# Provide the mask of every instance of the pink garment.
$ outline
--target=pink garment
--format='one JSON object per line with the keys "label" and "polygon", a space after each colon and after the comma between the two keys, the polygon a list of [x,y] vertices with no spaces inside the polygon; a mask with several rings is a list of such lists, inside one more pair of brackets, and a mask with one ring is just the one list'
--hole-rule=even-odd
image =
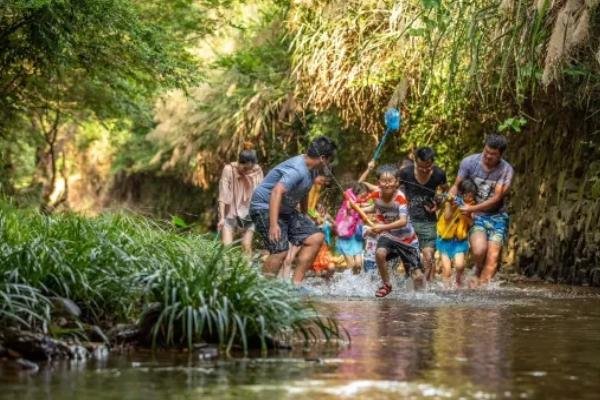
{"label": "pink garment", "polygon": [[219,182],[219,196],[218,201],[223,203],[227,206],[225,218],[244,217],[248,215],[250,200],[254,189],[260,184],[263,179],[263,173],[261,168],[257,165],[249,172],[244,174],[240,173],[237,167],[237,162],[233,162],[224,167],[221,178]]}
{"label": "pink garment", "polygon": [[[351,238],[355,233],[360,221],[360,216],[350,205],[348,200],[344,199],[341,207],[336,215],[335,220],[336,229],[337,235],[341,238]],[[344,193],[355,203],[357,199],[356,196],[351,189],[347,189]]]}

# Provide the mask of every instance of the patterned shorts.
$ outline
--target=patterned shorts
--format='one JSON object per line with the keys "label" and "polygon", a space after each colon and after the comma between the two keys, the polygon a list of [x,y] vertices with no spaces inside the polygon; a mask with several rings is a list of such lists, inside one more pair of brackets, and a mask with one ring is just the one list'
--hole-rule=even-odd
{"label": "patterned shorts", "polygon": [[498,213],[496,214],[485,214],[474,217],[471,233],[478,232],[483,232],[487,235],[488,241],[496,242],[500,245],[503,245],[508,236],[508,232],[509,218],[507,213]]}
{"label": "patterned shorts", "polygon": [[250,209],[250,216],[254,222],[256,231],[262,239],[265,247],[271,254],[279,253],[287,251],[291,242],[294,245],[299,246],[310,236],[321,231],[308,216],[297,211],[287,214],[279,214],[278,223],[281,230],[281,238],[277,241],[273,241],[269,240],[269,210],[260,210]]}

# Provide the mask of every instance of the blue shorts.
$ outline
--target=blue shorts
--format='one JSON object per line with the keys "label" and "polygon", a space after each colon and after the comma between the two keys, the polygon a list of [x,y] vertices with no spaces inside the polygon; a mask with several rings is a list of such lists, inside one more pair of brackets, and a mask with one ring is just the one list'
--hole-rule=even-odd
{"label": "blue shorts", "polygon": [[436,247],[441,255],[445,255],[451,259],[455,257],[456,255],[461,253],[466,254],[469,249],[469,245],[468,240],[448,239],[444,239],[438,238],[436,241]]}
{"label": "blue shorts", "polygon": [[496,242],[501,246],[503,245],[508,236],[508,231],[509,219],[508,214],[504,212],[505,213],[489,214],[484,214],[473,217],[473,225],[471,229],[471,234],[475,232],[482,232],[486,234],[488,241]]}
{"label": "blue shorts", "polygon": [[352,256],[361,255],[363,251],[363,246],[364,242],[361,237],[355,235],[350,238],[337,238],[336,243],[336,251],[341,254],[345,256]]}

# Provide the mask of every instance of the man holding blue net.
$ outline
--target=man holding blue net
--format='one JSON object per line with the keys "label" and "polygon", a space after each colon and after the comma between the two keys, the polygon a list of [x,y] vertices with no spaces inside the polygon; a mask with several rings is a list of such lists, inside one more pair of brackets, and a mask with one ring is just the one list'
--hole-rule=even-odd
{"label": "man holding blue net", "polygon": [[[327,167],[334,158],[337,146],[331,139],[325,136],[319,136],[309,144],[306,153],[291,158],[281,163],[272,169],[253,193],[250,205],[250,215],[256,226],[256,230],[261,237],[267,250],[270,254],[265,261],[263,271],[268,274],[277,274],[282,265],[287,253],[290,243],[300,247],[297,258],[297,265],[292,279],[294,284],[301,284],[306,271],[312,264],[324,240],[324,235],[314,223],[306,214],[306,204],[305,200],[312,185],[318,180],[325,184],[326,178],[317,174],[323,167]],[[298,210],[299,204],[303,210]]]}

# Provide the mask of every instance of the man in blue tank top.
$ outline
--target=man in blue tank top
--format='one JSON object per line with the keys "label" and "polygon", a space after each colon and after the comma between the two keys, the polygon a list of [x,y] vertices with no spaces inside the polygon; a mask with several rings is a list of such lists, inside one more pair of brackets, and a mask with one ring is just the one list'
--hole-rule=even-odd
{"label": "man in blue tank top", "polygon": [[[293,277],[293,284],[300,284],[306,271],[313,262],[324,239],[324,235],[314,223],[306,214],[306,197],[315,180],[323,180],[325,177],[317,177],[318,171],[329,164],[335,155],[336,145],[332,140],[324,135],[313,140],[309,145],[306,153],[291,158],[274,167],[255,190],[250,203],[250,216],[255,224],[256,228],[270,254],[263,267],[266,273],[277,274],[283,263],[290,243],[301,247],[297,257],[297,265]],[[304,208],[301,212],[298,208],[299,205]]]}
{"label": "man in blue tank top", "polygon": [[470,179],[474,181],[477,187],[476,205],[464,205],[460,207],[463,213],[472,214],[473,218],[473,226],[471,230],[469,240],[476,267],[476,274],[480,284],[487,284],[496,273],[502,248],[507,239],[509,219],[505,203],[505,199],[511,185],[514,173],[512,166],[502,158],[508,142],[503,135],[491,134],[486,137],[483,152],[471,155],[465,158],[461,162],[454,186],[450,190],[451,195],[456,195],[458,187],[463,180]]}

